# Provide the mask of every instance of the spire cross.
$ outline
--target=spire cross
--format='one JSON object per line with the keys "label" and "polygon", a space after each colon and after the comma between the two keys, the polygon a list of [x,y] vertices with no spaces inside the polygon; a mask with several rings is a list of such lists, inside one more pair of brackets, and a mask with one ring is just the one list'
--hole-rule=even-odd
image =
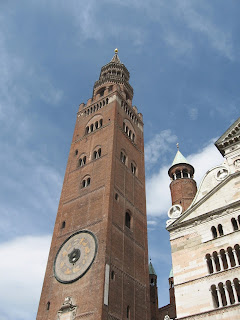
{"label": "spire cross", "polygon": [[176,144],[178,151],[179,149],[179,143]]}

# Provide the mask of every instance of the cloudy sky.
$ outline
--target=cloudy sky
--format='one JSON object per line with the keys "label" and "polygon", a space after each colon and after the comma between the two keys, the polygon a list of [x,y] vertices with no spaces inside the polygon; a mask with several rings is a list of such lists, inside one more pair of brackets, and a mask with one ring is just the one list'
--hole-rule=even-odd
{"label": "cloudy sky", "polygon": [[168,231],[164,229],[170,204],[169,181],[167,171],[176,153],[176,142],[180,143],[180,150],[195,167],[197,183],[208,169],[223,161],[213,143],[239,116],[240,104],[239,88],[240,78],[240,45],[239,41],[240,25],[240,1],[176,0],[67,0],[12,1],[0,0],[0,172],[1,176],[0,193],[1,218],[0,231],[0,320],[33,320],[36,315],[50,242],[78,106],[82,102],[86,102],[91,96],[94,82],[98,79],[101,67],[110,61],[117,46],[119,50],[119,56],[130,72],[130,82],[134,89],[134,103],[143,114],[145,126],[145,143],[147,202],[149,229],[149,255],[158,274],[159,300],[160,307],[168,303],[168,275],[171,268],[171,261]]}

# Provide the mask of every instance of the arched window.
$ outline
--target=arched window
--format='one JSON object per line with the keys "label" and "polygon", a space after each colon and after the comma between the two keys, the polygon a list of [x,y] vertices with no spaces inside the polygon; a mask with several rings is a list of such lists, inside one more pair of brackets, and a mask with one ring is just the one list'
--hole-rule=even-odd
{"label": "arched window", "polygon": [[218,227],[218,231],[220,236],[224,235],[223,228],[221,224],[219,224]]}
{"label": "arched window", "polygon": [[211,291],[213,303],[214,308],[218,308],[219,307],[219,303],[218,299],[217,290],[215,285],[212,285],[211,287]]}
{"label": "arched window", "polygon": [[176,171],[176,179],[180,179],[181,177],[181,173],[178,169],[178,171]]}
{"label": "arched window", "polygon": [[213,238],[217,238],[217,231],[215,227],[213,225],[211,228]]}
{"label": "arched window", "polygon": [[230,302],[230,304],[234,304],[235,302],[233,290],[232,285],[230,280],[227,280],[226,282],[226,286],[227,292],[229,296]]}
{"label": "arched window", "polygon": [[122,150],[120,154],[120,159],[122,163],[126,165],[126,159],[127,159],[125,154]]}
{"label": "arched window", "polygon": [[188,178],[188,171],[185,169],[184,168],[182,172],[183,174],[183,178]]}
{"label": "arched window", "polygon": [[[85,134],[88,134],[100,128],[101,126],[102,128],[103,122],[103,118],[102,120],[101,115],[96,115],[90,120],[89,121],[86,127]],[[97,111],[99,107],[97,103],[97,109]],[[96,106],[94,106],[95,107],[96,109]]]}
{"label": "arched window", "polygon": [[222,301],[222,305],[225,306],[227,305],[227,302],[225,292],[223,285],[223,284],[221,281],[218,285],[219,290],[221,297]]}
{"label": "arched window", "polygon": [[127,319],[130,319],[130,306],[127,306]]}
{"label": "arched window", "polygon": [[75,155],[78,155],[78,149],[75,150]]}
{"label": "arched window", "polygon": [[228,269],[228,265],[225,251],[226,250],[222,249],[220,251],[220,255],[223,265],[224,270]]}
{"label": "arched window", "polygon": [[91,181],[91,178],[89,177],[87,177],[83,179],[82,182],[82,188],[85,188],[89,186]]}
{"label": "arched window", "polygon": [[216,271],[220,271],[220,269],[221,269],[218,255],[216,251],[214,251],[212,255],[213,257],[216,268]]}
{"label": "arched window", "polygon": [[97,159],[101,157],[101,148],[99,148],[93,152],[93,159]]}
{"label": "arched window", "polygon": [[238,230],[238,224],[235,218],[232,218],[231,220],[233,228],[234,231]]}
{"label": "arched window", "polygon": [[79,158],[79,166],[81,167],[85,165],[86,163],[86,156],[81,156],[83,157]]}
{"label": "arched window", "polygon": [[231,266],[228,267],[234,267],[236,264],[234,257],[233,252],[231,247],[229,247],[228,246],[227,251],[230,261]]}
{"label": "arched window", "polygon": [[205,257],[207,264],[208,267],[208,271],[210,274],[213,273],[213,267],[211,258],[210,254],[207,254]]}
{"label": "arched window", "polygon": [[48,301],[46,305],[46,310],[49,310],[50,308],[50,301]]}
{"label": "arched window", "polygon": [[237,302],[235,303],[240,302],[240,286],[239,279],[238,278],[234,278],[233,281],[234,286],[237,294],[238,300],[239,301],[235,301]]}
{"label": "arched window", "polygon": [[130,229],[131,227],[131,217],[129,212],[126,212],[125,215],[125,226]]}
{"label": "arched window", "polygon": [[127,119],[126,118],[123,122],[123,130],[126,134],[132,141],[133,142],[135,142],[135,138],[136,138],[135,132],[131,122]]}
{"label": "arched window", "polygon": [[132,175],[136,175],[136,165],[133,163],[131,163],[131,172],[134,174]]}
{"label": "arched window", "polygon": [[64,222],[63,220],[61,227],[61,229],[65,228],[66,224],[65,220]]}
{"label": "arched window", "polygon": [[234,247],[238,261],[238,264],[240,264],[240,248],[238,244],[234,245]]}
{"label": "arched window", "polygon": [[112,269],[111,274],[111,279],[114,280],[115,280],[115,273]]}

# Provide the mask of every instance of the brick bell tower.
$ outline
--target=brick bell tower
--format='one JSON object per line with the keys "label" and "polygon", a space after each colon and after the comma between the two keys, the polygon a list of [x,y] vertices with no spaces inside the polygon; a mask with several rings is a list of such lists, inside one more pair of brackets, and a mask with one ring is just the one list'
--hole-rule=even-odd
{"label": "brick bell tower", "polygon": [[[171,167],[168,172],[171,179],[170,188],[172,201],[172,205],[180,205],[183,212],[189,207],[193,200],[197,192],[197,188],[195,180],[193,179],[194,175],[194,168],[186,159],[181,153],[177,143],[178,150],[175,157]],[[174,216],[174,212],[170,213]],[[180,209],[177,206],[176,209]]]}
{"label": "brick bell tower", "polygon": [[129,73],[126,67],[120,62],[116,48],[113,59],[101,69],[99,80],[94,83],[93,96],[86,104],[82,103],[79,107],[57,214],[48,261],[36,320],[71,320],[75,319],[98,320],[120,320],[124,319],[149,320],[149,292],[148,259],[144,158],[143,123],[142,116],[132,104],[133,90],[129,82]]}

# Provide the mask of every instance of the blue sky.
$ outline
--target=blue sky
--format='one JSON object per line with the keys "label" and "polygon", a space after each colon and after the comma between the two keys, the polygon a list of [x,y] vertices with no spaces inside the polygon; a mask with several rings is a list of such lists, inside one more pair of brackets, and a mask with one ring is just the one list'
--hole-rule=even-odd
{"label": "blue sky", "polygon": [[180,150],[195,167],[198,184],[208,169],[222,162],[221,156],[212,144],[239,116],[240,98],[239,94],[240,72],[239,56],[240,6],[239,1],[147,0],[90,0],[86,1],[76,0],[7,1],[1,0],[0,5],[0,171],[1,175],[0,194],[1,213],[0,236],[0,252],[2,256],[0,267],[0,320],[29,320],[35,318],[46,264],[47,257],[78,106],[82,102],[86,102],[91,96],[94,82],[98,79],[101,67],[110,61],[117,46],[119,50],[119,56],[130,72],[130,82],[134,89],[133,104],[137,106],[144,118],[148,222],[149,228],[149,255],[158,274],[159,300],[160,307],[168,303],[168,276],[171,266],[169,236],[165,228],[168,210],[171,204],[167,171],[176,153],[176,143],[180,142]]}

